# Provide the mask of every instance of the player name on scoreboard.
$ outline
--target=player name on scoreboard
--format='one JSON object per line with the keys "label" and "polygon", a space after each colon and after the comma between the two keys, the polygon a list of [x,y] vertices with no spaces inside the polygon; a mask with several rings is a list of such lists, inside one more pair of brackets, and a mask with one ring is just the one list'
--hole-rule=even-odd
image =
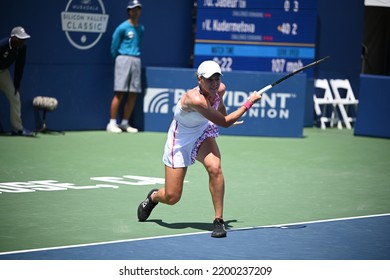
{"label": "player name on scoreboard", "polygon": [[[243,70],[247,71],[292,72],[300,67],[313,61],[315,56],[317,0],[202,0],[198,3],[197,16],[197,28],[194,51],[194,68],[205,59],[211,59],[219,63],[224,71]],[[311,70],[306,74],[311,75]]]}

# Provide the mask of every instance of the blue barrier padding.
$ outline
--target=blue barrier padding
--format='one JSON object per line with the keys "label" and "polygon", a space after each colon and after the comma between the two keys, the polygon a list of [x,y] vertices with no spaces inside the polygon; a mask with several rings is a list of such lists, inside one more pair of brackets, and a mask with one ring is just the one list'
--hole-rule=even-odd
{"label": "blue barrier padding", "polygon": [[389,90],[390,86],[390,77],[373,75],[362,75],[360,77],[360,82],[359,103],[354,134],[357,135],[390,138],[390,112],[388,109],[388,105],[390,102],[390,94]]}

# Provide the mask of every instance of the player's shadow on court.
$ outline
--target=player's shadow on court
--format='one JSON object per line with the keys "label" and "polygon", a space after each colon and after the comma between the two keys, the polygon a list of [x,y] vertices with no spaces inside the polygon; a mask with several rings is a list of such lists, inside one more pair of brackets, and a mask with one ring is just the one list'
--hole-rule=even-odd
{"label": "player's shadow on court", "polygon": [[[151,219],[144,222],[152,222],[157,224],[160,226],[165,227],[171,229],[182,229],[191,228],[199,230],[210,231],[214,228],[212,223],[191,222],[168,223],[167,223],[160,219]],[[234,223],[238,221],[236,220],[227,220],[229,221],[225,221],[225,228],[228,229],[232,227],[231,223]]]}

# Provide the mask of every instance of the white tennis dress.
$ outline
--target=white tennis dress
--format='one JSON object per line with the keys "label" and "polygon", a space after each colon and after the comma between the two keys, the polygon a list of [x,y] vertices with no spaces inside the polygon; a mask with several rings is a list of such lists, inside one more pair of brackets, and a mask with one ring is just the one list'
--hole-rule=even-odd
{"label": "white tennis dress", "polygon": [[[214,138],[218,136],[218,127],[196,111],[186,112],[182,110],[181,101],[180,99],[175,107],[174,118],[169,129],[167,139],[164,150],[163,161],[165,165],[174,168],[190,166],[195,163],[198,150],[202,142],[206,139],[210,137]],[[218,94],[216,94],[216,98],[212,108],[217,109],[220,103],[220,98]],[[199,87],[194,88],[199,91]]]}

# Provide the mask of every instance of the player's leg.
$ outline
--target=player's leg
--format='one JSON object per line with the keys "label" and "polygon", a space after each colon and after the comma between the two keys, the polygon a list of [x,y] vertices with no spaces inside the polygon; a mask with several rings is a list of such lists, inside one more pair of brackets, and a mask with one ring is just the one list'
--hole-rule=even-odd
{"label": "player's leg", "polygon": [[215,211],[215,218],[223,218],[223,210],[224,188],[225,186],[224,181],[224,177],[222,172],[221,163],[221,157],[219,149],[217,144],[214,138],[206,138],[199,148],[197,158],[197,160],[203,164],[209,176],[209,186]]}
{"label": "player's leg", "polygon": [[188,167],[180,168],[172,168],[165,165],[165,186],[160,189],[152,189],[148,194],[145,200],[141,202],[138,208],[137,213],[139,221],[145,221],[150,215],[155,206],[160,202],[166,204],[173,205],[179,201],[181,197],[183,188],[183,184],[187,168]]}
{"label": "player's leg", "polygon": [[217,144],[214,138],[207,138],[200,146],[198,151],[197,160],[203,164],[209,176],[209,187],[210,191],[215,212],[214,225],[214,229],[211,237],[226,237],[226,232],[224,227],[223,216],[224,194],[225,189],[225,185],[224,178],[221,166],[221,155]]}
{"label": "player's leg", "polygon": [[180,199],[182,194],[184,181],[185,176],[187,171],[187,167],[179,168],[172,168],[165,165],[165,186],[158,191],[153,197],[153,201],[162,203],[172,205],[176,204]]}

